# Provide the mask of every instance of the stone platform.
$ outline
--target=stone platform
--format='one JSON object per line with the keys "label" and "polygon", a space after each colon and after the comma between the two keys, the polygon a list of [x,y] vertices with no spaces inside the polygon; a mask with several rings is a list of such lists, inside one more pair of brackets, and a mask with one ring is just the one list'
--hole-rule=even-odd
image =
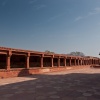
{"label": "stone platform", "polygon": [[30,77],[17,77],[4,79],[0,79],[0,100],[100,100],[100,69],[92,68],[88,68],[90,67],[82,69],[77,69],[65,71],[55,72],[42,74],[29,76]]}

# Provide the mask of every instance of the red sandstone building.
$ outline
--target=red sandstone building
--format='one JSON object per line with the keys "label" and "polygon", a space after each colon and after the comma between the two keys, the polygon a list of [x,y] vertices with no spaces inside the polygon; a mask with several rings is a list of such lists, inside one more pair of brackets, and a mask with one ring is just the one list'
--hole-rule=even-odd
{"label": "red sandstone building", "polygon": [[83,57],[75,56],[71,56],[60,54],[47,54],[44,52],[39,52],[27,50],[16,49],[3,47],[0,47],[0,78],[9,77],[25,75],[31,74],[44,73],[42,72],[56,71],[63,70],[71,68],[76,68],[98,64],[99,64],[100,60],[99,58],[95,57]]}

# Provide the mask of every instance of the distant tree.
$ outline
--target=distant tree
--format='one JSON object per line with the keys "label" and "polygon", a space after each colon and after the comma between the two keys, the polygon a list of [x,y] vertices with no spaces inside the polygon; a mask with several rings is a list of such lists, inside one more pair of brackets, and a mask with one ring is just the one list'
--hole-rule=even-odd
{"label": "distant tree", "polygon": [[48,54],[55,54],[55,53],[48,50],[46,50],[45,53]]}
{"label": "distant tree", "polygon": [[85,54],[81,52],[79,52],[75,51],[77,52],[72,52],[68,55],[79,56],[85,56]]}

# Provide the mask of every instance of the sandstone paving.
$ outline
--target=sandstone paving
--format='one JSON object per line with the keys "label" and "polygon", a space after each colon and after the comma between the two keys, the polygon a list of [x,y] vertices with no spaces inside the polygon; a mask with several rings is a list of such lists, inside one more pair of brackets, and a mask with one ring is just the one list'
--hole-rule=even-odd
{"label": "sandstone paving", "polygon": [[98,68],[86,68],[82,69],[77,69],[65,71],[58,72],[54,72],[46,73],[38,75],[34,75],[22,77],[17,77],[2,79],[0,79],[0,100],[100,100],[100,69]]}

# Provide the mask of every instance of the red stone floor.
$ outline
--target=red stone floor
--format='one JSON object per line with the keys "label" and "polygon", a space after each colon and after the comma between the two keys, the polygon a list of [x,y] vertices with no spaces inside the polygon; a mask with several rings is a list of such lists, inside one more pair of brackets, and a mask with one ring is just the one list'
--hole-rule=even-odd
{"label": "red stone floor", "polygon": [[59,72],[47,73],[39,75],[34,75],[26,77],[19,77],[3,79],[0,79],[0,100],[100,100],[100,69],[98,68],[86,68],[84,69],[79,69],[64,71]]}

